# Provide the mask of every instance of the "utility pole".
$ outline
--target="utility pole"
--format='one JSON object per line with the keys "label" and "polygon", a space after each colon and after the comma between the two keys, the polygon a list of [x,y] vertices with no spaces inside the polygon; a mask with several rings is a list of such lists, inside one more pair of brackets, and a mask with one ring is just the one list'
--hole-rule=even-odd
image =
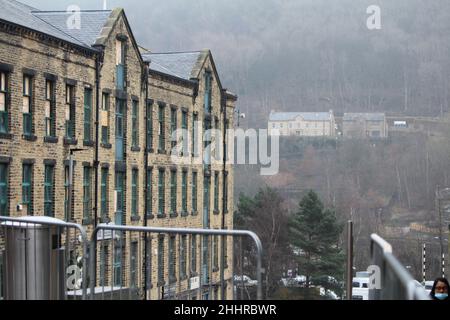
{"label": "utility pole", "polygon": [[438,186],[437,184],[436,196],[436,200],[438,213],[439,223],[439,232],[440,252],[442,277],[445,277],[445,256],[443,248],[443,242],[442,221],[441,200],[440,188],[439,184]]}

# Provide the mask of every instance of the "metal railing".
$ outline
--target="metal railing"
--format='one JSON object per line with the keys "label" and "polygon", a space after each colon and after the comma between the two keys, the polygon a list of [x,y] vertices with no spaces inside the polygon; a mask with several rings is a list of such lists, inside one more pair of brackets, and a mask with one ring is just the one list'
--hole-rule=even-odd
{"label": "metal railing", "polygon": [[0,217],[0,254],[4,263],[2,280],[4,298],[8,300],[58,300],[75,298],[67,288],[80,289],[80,299],[87,299],[86,285],[88,281],[87,267],[88,263],[88,239],[85,229],[80,225],[46,217],[27,217],[18,218],[6,217]]}
{"label": "metal railing", "polygon": [[[144,299],[142,300],[192,298],[210,300],[213,287],[221,289],[220,299],[224,299],[225,283],[231,281],[234,290],[234,268],[227,269],[228,279],[225,279],[224,261],[219,257],[225,257],[224,246],[219,244],[219,236],[222,240],[222,244],[226,243],[228,248],[228,236],[233,238],[233,249],[235,238],[249,237],[255,245],[256,271],[256,293],[258,301],[262,299],[262,244],[257,235],[251,231],[150,227],[138,227],[100,224],[93,232],[91,238],[91,250],[92,256],[97,258],[90,261],[90,278],[89,298],[94,299]],[[240,274],[241,287],[245,286],[244,277]],[[157,266],[157,272],[153,272],[153,265]],[[196,265],[192,271],[192,263]],[[217,293],[213,298],[218,299]],[[220,280],[217,275],[220,271]],[[155,240],[159,243],[154,244]]]}
{"label": "metal railing", "polygon": [[393,254],[391,245],[379,236],[374,233],[371,237],[371,242],[370,249],[372,265],[379,268],[379,274],[375,274],[375,278],[379,276],[379,288],[369,288],[369,300],[429,300],[429,297],[423,287],[417,285],[417,283],[410,274],[397,259]]}

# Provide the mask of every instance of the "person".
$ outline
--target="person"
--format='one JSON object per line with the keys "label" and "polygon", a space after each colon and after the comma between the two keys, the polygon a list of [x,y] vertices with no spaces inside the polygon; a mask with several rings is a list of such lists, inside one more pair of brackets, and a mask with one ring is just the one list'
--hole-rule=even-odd
{"label": "person", "polygon": [[448,296],[449,286],[450,288],[449,283],[447,279],[445,278],[437,278],[434,282],[430,295],[433,300],[450,300]]}

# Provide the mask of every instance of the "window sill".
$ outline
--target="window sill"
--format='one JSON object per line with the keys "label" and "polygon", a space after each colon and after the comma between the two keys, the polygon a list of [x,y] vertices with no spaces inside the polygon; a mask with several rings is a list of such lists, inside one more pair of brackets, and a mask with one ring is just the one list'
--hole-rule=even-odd
{"label": "window sill", "polygon": [[161,287],[165,286],[166,282],[165,284],[165,281],[159,280],[157,283],[157,287]]}
{"label": "window sill", "polygon": [[146,217],[147,220],[151,220],[155,218],[156,217],[152,214],[147,214]]}
{"label": "window sill", "polygon": [[93,142],[95,141],[89,140],[84,140],[83,142],[83,146],[89,147],[93,147],[95,143]]}
{"label": "window sill", "polygon": [[13,136],[12,134],[8,133],[0,133],[0,139],[7,139],[12,140]]}
{"label": "window sill", "polygon": [[178,217],[178,213],[174,212],[176,213],[170,213],[170,218],[174,218]]}
{"label": "window sill", "polygon": [[190,275],[191,278],[199,276],[198,275],[198,273],[196,272],[191,272]]}
{"label": "window sill", "polygon": [[182,213],[181,211],[181,217],[185,217],[189,216],[189,213],[187,211],[183,211]]}
{"label": "window sill", "polygon": [[229,213],[228,209],[225,209],[224,212],[224,214],[228,214]]}
{"label": "window sill", "polygon": [[131,219],[132,222],[139,222],[141,220],[140,216],[132,216]]}
{"label": "window sill", "polygon": [[35,142],[37,140],[37,136],[33,135],[22,135],[22,137],[23,139],[28,141]]}
{"label": "window sill", "polygon": [[158,154],[165,155],[167,154],[166,150],[164,150],[158,149]]}
{"label": "window sill", "polygon": [[44,143],[58,143],[59,139],[57,138],[59,137],[47,136],[45,137],[44,138]]}
{"label": "window sill", "polygon": [[220,213],[220,211],[218,210],[214,210],[213,213],[215,215],[219,215]]}
{"label": "window sill", "polygon": [[102,218],[100,219],[100,223],[107,224],[111,222],[111,219],[107,217],[106,218]]}
{"label": "window sill", "polygon": [[113,146],[109,143],[102,143],[99,145],[103,148],[107,149],[111,149],[112,147]]}
{"label": "window sill", "polygon": [[219,268],[218,267],[214,267],[212,270],[213,274],[214,272],[218,272],[219,270]]}
{"label": "window sill", "polygon": [[158,219],[162,219],[167,217],[166,214],[158,214],[157,217]]}
{"label": "window sill", "polygon": [[153,148],[148,148],[147,151],[149,153],[154,153],[155,152]]}
{"label": "window sill", "polygon": [[187,275],[183,275],[182,277],[181,275],[179,281],[182,281],[187,280]]}
{"label": "window sill", "polygon": [[175,276],[171,276],[169,279],[169,281],[171,285],[177,282],[178,281],[176,277]]}
{"label": "window sill", "polygon": [[73,138],[69,138],[65,137],[64,140],[64,145],[77,145],[78,142],[77,139]]}
{"label": "window sill", "polygon": [[197,216],[198,214],[198,212],[196,211],[194,211],[190,214],[193,216]]}
{"label": "window sill", "polygon": [[141,148],[139,147],[131,147],[131,151],[134,152],[140,152],[141,150]]}

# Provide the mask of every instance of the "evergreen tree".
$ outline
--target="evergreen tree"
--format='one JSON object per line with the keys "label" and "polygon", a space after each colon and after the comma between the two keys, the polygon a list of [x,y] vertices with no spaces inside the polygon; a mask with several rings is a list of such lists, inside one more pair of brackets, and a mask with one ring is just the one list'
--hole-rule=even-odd
{"label": "evergreen tree", "polygon": [[344,256],[339,247],[339,237],[343,230],[343,226],[337,220],[333,210],[325,209],[317,194],[313,191],[309,191],[307,195],[302,199],[299,205],[299,211],[292,216],[289,223],[289,236],[291,244],[300,251],[297,257],[299,272],[306,276],[308,288],[312,277],[319,278],[325,276],[332,276],[338,279],[342,279],[343,268],[344,264]]}

